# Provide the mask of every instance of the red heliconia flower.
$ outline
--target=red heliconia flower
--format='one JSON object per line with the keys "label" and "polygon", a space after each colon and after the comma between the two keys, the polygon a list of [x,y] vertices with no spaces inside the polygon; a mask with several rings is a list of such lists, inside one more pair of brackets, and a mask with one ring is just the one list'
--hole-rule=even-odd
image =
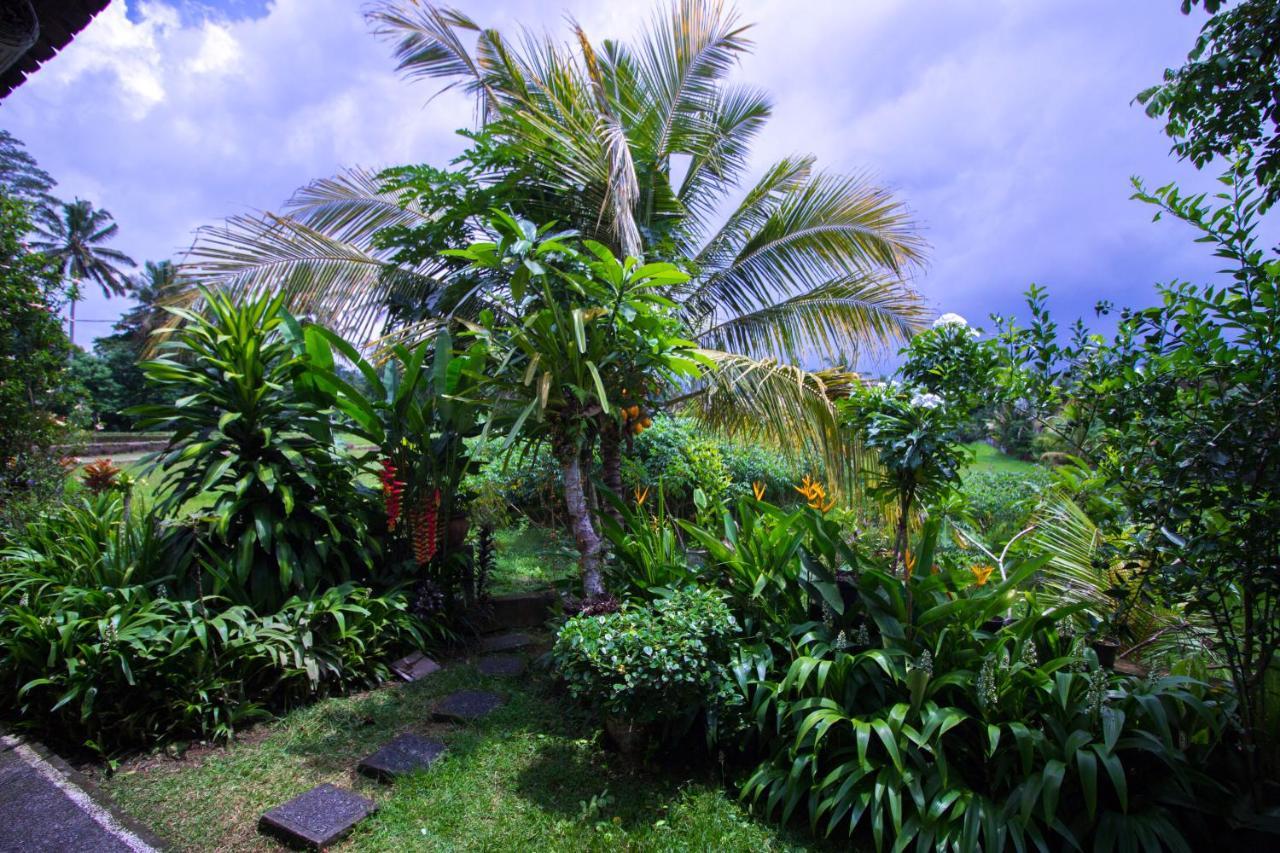
{"label": "red heliconia flower", "polygon": [[383,488],[388,530],[394,531],[401,513],[401,498],[406,483],[396,479],[397,469],[393,462],[389,459],[384,459],[380,476]]}
{"label": "red heliconia flower", "polygon": [[416,562],[420,565],[427,565],[437,553],[439,540],[439,509],[441,497],[439,489],[433,491],[430,499],[421,499],[412,513],[412,541]]}

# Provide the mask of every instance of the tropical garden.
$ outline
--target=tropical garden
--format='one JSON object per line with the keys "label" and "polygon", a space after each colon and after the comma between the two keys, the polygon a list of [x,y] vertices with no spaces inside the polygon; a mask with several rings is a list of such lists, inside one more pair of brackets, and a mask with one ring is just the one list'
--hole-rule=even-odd
{"label": "tropical garden", "polygon": [[[367,17],[411,82],[473,95],[478,123],[457,160],[318,178],[279,211],[208,226],[181,262],[151,261],[131,277],[109,212],[51,198],[54,183],[11,136],[0,140],[0,285],[12,310],[1,317],[0,528],[0,720],[92,765],[124,806],[184,847],[254,848],[256,812],[325,778],[384,736],[418,726],[433,699],[476,678],[466,655],[505,592],[554,589],[538,663],[491,720],[457,735],[445,763],[382,797],[383,812],[348,841],[353,848],[751,849],[1192,850],[1214,842],[1262,845],[1280,829],[1280,449],[1280,257],[1261,235],[1277,194],[1275,79],[1280,7],[1264,0],[1205,5],[1209,20],[1187,64],[1138,99],[1166,124],[1177,154],[1222,173],[1213,196],[1134,182],[1134,202],[1183,227],[1225,266],[1216,281],[1160,285],[1152,307],[1097,306],[1114,334],[1056,320],[1033,285],[1021,316],[933,316],[910,282],[928,249],[902,198],[866,179],[826,171],[809,156],[782,159],[748,182],[750,146],[773,111],[768,94],[732,81],[734,65],[751,46],[749,25],[720,2],[674,0],[629,42],[596,41],[571,22],[566,38],[486,29],[459,10],[422,3],[379,3]],[[139,303],[89,354],[71,344],[56,315],[92,285]],[[153,449],[139,460],[66,458],[101,430],[148,436]],[[422,681],[390,689],[392,661],[415,650],[456,664]],[[846,366],[870,351],[899,353],[893,376],[858,375]]]}

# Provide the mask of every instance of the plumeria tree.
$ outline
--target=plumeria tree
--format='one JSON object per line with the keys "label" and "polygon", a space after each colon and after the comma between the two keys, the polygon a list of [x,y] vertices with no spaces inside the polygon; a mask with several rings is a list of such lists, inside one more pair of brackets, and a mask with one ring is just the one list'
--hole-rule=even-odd
{"label": "plumeria tree", "polygon": [[608,248],[593,240],[577,241],[575,234],[539,229],[528,221],[497,212],[491,221],[495,240],[478,242],[458,254],[479,269],[502,270],[510,279],[507,299],[482,316],[474,331],[484,340],[499,366],[491,392],[495,403],[494,422],[506,430],[508,448],[516,442],[549,441],[563,475],[566,508],[581,559],[583,590],[588,596],[603,594],[601,539],[591,514],[587,470],[598,447],[605,451],[606,480],[621,491],[617,445],[660,391],[698,378],[710,365],[691,341],[683,338],[675,304],[660,291],[688,277],[670,263],[646,264],[631,256],[620,261]]}

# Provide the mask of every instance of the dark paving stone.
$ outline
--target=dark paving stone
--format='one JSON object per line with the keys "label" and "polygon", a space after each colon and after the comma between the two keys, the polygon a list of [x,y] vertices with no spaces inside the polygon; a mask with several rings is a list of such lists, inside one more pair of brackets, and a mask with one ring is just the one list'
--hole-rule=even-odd
{"label": "dark paving stone", "polygon": [[391,670],[402,679],[409,682],[416,681],[441,669],[440,665],[420,652],[416,652],[391,664]]}
{"label": "dark paving stone", "polygon": [[481,641],[480,648],[482,652],[504,652],[526,647],[532,645],[534,641],[529,635],[522,633],[509,633],[485,638]]}
{"label": "dark paving stone", "polygon": [[504,704],[501,696],[493,692],[464,690],[453,693],[441,701],[433,711],[433,718],[439,721],[467,723],[482,718]]}
{"label": "dark paving stone", "polygon": [[439,741],[428,739],[416,734],[409,733],[400,735],[378,750],[361,761],[357,769],[366,775],[385,782],[390,782],[400,776],[427,769],[446,752],[446,746]]}
{"label": "dark paving stone", "polygon": [[521,656],[496,654],[482,657],[477,666],[481,673],[488,676],[505,677],[518,677],[526,671],[526,661]]}
{"label": "dark paving stone", "polygon": [[352,792],[340,789],[330,784],[322,784],[261,815],[259,830],[277,837],[292,845],[319,849],[330,845],[347,834],[358,822],[377,811],[377,804]]}
{"label": "dark paving stone", "polygon": [[524,628],[533,628],[543,625],[551,616],[556,597],[554,592],[540,592],[493,597],[489,602],[491,616],[490,622],[494,630]]}
{"label": "dark paving stone", "polygon": [[160,842],[119,814],[88,780],[68,767],[58,758],[37,745],[0,735],[0,851],[17,851],[41,853],[61,853],[65,851],[93,851],[97,853],[152,853],[160,847]]}

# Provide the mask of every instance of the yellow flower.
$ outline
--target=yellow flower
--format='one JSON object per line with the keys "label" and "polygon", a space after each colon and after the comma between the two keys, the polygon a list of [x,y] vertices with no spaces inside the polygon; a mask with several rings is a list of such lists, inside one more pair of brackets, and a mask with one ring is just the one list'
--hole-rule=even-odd
{"label": "yellow flower", "polygon": [[970,571],[974,576],[976,585],[982,586],[986,584],[994,571],[994,567],[991,566],[975,565],[970,567]]}
{"label": "yellow flower", "polygon": [[805,475],[800,486],[793,487],[799,493],[806,498],[807,504],[810,508],[825,512],[830,510],[835,504],[835,498],[828,499],[825,488],[820,482],[815,480],[810,475]]}
{"label": "yellow flower", "polygon": [[759,481],[753,481],[752,487],[755,498],[759,501],[763,501],[765,495],[766,489],[765,485]]}
{"label": "yellow flower", "polygon": [[916,563],[916,556],[909,550],[904,554],[905,574],[906,579],[911,579]]}
{"label": "yellow flower", "polygon": [[642,507],[649,495],[649,487],[636,486],[633,491],[637,507]]}

